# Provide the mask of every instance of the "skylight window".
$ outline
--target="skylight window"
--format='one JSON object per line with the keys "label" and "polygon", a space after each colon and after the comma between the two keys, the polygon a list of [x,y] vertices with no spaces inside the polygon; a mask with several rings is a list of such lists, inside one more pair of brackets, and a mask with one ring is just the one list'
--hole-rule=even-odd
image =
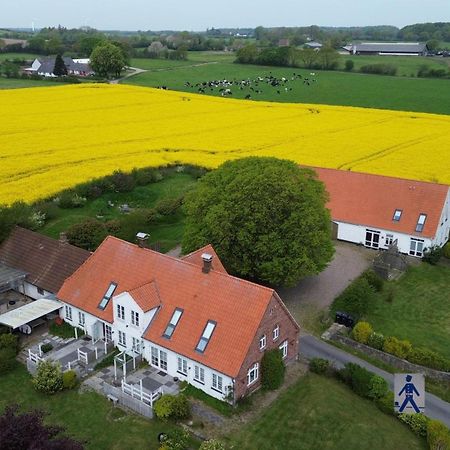
{"label": "skylight window", "polygon": [[178,308],[176,308],[163,335],[163,337],[170,339],[180,319],[183,312],[183,310]]}
{"label": "skylight window", "polygon": [[426,214],[420,214],[418,220],[416,227],[416,232],[422,232],[424,227],[424,226],[427,216]]}
{"label": "skylight window", "polygon": [[98,304],[98,308],[103,310],[105,309],[115,290],[117,286],[117,283],[111,282],[106,292],[99,305]]}
{"label": "skylight window", "polygon": [[396,209],[393,216],[393,221],[400,221],[401,216],[402,214],[402,210],[398,209]]}
{"label": "skylight window", "polygon": [[216,325],[216,322],[212,321],[208,321],[206,326],[198,343],[196,349],[197,351],[202,353],[205,351],[206,347],[208,344]]}

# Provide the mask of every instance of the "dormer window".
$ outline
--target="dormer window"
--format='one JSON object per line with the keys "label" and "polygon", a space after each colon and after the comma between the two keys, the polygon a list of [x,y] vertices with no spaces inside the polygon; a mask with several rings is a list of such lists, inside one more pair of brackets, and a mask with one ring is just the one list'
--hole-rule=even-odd
{"label": "dormer window", "polygon": [[398,209],[396,209],[393,216],[393,221],[398,221],[396,222],[400,221],[402,213],[402,210]]}
{"label": "dormer window", "polygon": [[176,308],[169,322],[163,335],[164,338],[170,339],[180,319],[183,312],[183,310],[178,308]]}
{"label": "dormer window", "polygon": [[105,309],[115,290],[117,286],[117,283],[113,282],[111,282],[104,296],[98,306],[99,309],[103,310]]}
{"label": "dormer window", "polygon": [[208,321],[206,326],[198,343],[196,347],[196,351],[203,353],[205,350],[208,344],[216,325],[216,322],[212,321]]}
{"label": "dormer window", "polygon": [[415,231],[418,232],[422,232],[424,227],[424,226],[427,216],[426,214],[420,214],[418,220]]}

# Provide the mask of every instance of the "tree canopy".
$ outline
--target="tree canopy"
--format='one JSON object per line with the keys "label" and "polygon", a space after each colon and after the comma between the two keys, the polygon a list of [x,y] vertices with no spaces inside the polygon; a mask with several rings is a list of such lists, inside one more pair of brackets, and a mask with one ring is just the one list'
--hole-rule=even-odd
{"label": "tree canopy", "polygon": [[55,64],[53,72],[55,76],[62,76],[67,75],[68,71],[63,59],[61,55],[59,54],[58,54],[55,59]]}
{"label": "tree canopy", "polygon": [[293,162],[269,157],[250,157],[225,163],[199,180],[196,189],[188,194],[185,200],[186,226],[183,242],[183,252],[189,252],[211,243],[229,272],[237,275],[273,285],[294,285],[303,277],[322,271],[331,259],[334,253],[331,237],[331,220],[329,212],[325,207],[327,196],[324,186],[311,169],[301,168]]}
{"label": "tree canopy", "polygon": [[108,42],[102,42],[94,48],[90,57],[90,64],[94,71],[101,76],[106,77],[113,75],[119,77],[122,70],[126,64],[126,63],[123,51],[117,46]]}

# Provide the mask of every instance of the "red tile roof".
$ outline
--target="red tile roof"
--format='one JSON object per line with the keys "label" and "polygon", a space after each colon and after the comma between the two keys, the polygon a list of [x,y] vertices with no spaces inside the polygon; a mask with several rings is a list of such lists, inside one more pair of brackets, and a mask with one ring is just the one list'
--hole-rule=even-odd
{"label": "red tile roof", "polygon": [[[389,230],[407,234],[431,238],[435,236],[449,189],[446,185],[395,178],[377,175],[332,169],[318,168],[313,167],[319,178],[325,185],[330,197],[328,205],[333,220],[348,223]],[[426,214],[427,218],[422,232],[415,232],[418,219],[420,214]],[[393,216],[396,209],[402,210],[400,221],[393,221]]]}
{"label": "red tile roof", "polygon": [[128,292],[143,311],[147,312],[161,304],[161,298],[159,294],[158,288],[155,280],[152,281],[129,291]]}
{"label": "red tile roof", "polygon": [[[171,257],[109,236],[92,255],[64,284],[58,294],[59,299],[109,322],[113,321],[112,300],[103,311],[97,308],[111,281],[118,283],[115,295],[125,292],[136,292],[135,288],[155,280],[162,303],[161,307],[144,335],[146,339],[233,377],[237,375],[246,355],[271,298],[274,294],[273,290],[229,275],[215,269],[205,274],[198,265],[184,260]],[[195,349],[208,320],[216,321],[217,324],[204,353],[198,353]],[[171,338],[167,339],[162,336],[176,307],[183,309],[183,313]],[[137,289],[142,294],[144,289]]]}
{"label": "red tile roof", "polygon": [[71,275],[90,255],[88,251],[60,241],[20,227],[15,227],[8,238],[4,241],[0,247],[0,263],[21,270],[28,273],[26,281],[40,288],[50,292],[55,293],[59,290],[65,279]]}
{"label": "red tile roof", "polygon": [[211,269],[227,274],[227,272],[211,244],[210,244],[189,254],[181,257],[181,259],[185,261],[190,262],[200,267],[203,267],[203,261],[201,257],[202,254],[205,253],[212,255],[213,259]]}

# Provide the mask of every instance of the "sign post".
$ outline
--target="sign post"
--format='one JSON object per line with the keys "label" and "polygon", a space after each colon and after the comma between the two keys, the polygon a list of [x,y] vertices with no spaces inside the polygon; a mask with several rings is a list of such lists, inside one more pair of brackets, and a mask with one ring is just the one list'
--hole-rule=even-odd
{"label": "sign post", "polygon": [[394,374],[394,393],[395,395],[394,406],[396,413],[405,413],[410,414],[423,413],[425,408],[425,382],[423,374],[403,374]]}

